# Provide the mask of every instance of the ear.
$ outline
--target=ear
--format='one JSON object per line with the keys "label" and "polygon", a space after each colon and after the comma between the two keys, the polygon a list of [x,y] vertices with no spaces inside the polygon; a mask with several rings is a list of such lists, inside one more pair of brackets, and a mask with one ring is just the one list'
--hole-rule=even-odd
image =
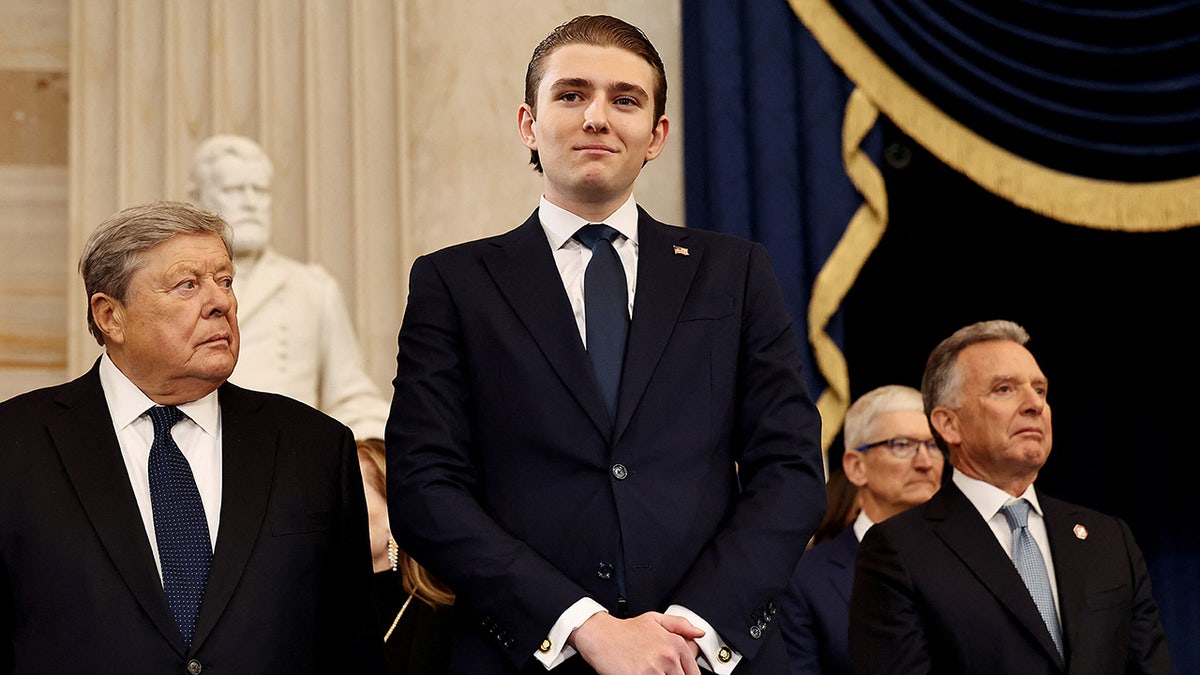
{"label": "ear", "polygon": [[532,109],[527,103],[523,103],[518,110],[518,131],[523,144],[529,149],[534,151],[538,150],[536,135],[536,121]]}
{"label": "ear", "polygon": [[863,453],[855,451],[849,450],[843,453],[842,460],[843,470],[848,480],[857,487],[863,487],[867,482],[867,473]]}
{"label": "ear", "polygon": [[665,114],[658,121],[654,129],[651,140],[644,161],[645,162],[651,161],[661,154],[665,146],[667,138],[669,134],[670,122]]}
{"label": "ear", "polygon": [[120,302],[104,293],[94,293],[90,299],[90,305],[94,322],[99,329],[104,334],[106,344],[124,344],[124,326],[125,320],[123,307]]}
{"label": "ear", "polygon": [[962,439],[960,425],[956,411],[943,407],[935,407],[930,414],[930,424],[948,445],[959,445]]}

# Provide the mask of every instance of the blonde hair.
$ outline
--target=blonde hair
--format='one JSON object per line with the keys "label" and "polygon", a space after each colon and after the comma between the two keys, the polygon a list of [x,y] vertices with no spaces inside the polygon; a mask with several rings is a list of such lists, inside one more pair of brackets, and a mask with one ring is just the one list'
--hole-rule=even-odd
{"label": "blonde hair", "polygon": [[[396,568],[400,571],[403,589],[418,599],[435,608],[454,604],[455,594],[402,549],[397,547],[398,560]],[[366,460],[376,471],[364,472],[364,478],[382,494],[386,495],[386,453],[384,441],[375,437],[356,440],[360,462]]]}

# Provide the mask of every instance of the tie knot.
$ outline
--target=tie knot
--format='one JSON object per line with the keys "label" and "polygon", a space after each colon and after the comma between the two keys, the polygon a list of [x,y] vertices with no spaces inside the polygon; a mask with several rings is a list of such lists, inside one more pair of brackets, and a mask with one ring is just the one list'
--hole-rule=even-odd
{"label": "tie knot", "polygon": [[1028,514],[1031,505],[1026,499],[1021,499],[1011,504],[1003,506],[1001,510],[1005,517],[1011,529],[1015,530],[1026,527]]}
{"label": "tie knot", "polygon": [[147,411],[154,426],[155,434],[158,435],[169,431],[185,414],[175,406],[154,406]]}
{"label": "tie knot", "polygon": [[605,224],[590,224],[582,227],[575,233],[574,238],[590,249],[594,248],[597,243],[602,240],[609,242],[611,244],[614,239],[620,235],[618,231],[611,227]]}

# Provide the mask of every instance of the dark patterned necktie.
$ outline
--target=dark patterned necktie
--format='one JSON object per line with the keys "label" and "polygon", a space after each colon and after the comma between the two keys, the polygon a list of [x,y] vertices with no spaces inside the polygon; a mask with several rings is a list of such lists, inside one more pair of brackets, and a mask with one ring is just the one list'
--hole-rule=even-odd
{"label": "dark patterned necktie", "polygon": [[1063,643],[1047,570],[1040,549],[1027,527],[1027,519],[1031,504],[1024,498],[1012,504],[1000,508],[1013,532],[1013,544],[1012,557],[1014,564],[1030,592],[1060,655],[1063,656]]}
{"label": "dark patterned necktie", "polygon": [[155,532],[166,596],[185,642],[190,648],[211,564],[212,552],[208,524],[199,492],[189,464],[171,435],[171,429],[184,415],[176,406],[155,406],[148,410],[154,429],[154,438],[149,455],[148,472]]}
{"label": "dark patterned necktie", "polygon": [[612,242],[620,233],[613,228],[603,224],[589,224],[578,230],[573,237],[592,250],[592,256],[584,275],[584,301],[587,350],[611,418],[615,415],[629,321],[627,283],[623,266]]}

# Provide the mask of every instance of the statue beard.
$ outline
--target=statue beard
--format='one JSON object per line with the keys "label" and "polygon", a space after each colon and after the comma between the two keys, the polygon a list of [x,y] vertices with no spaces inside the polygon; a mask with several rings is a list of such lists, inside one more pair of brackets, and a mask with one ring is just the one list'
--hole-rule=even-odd
{"label": "statue beard", "polygon": [[270,229],[267,223],[259,221],[243,221],[233,225],[232,247],[235,257],[256,254],[260,252],[268,245],[270,236]]}

